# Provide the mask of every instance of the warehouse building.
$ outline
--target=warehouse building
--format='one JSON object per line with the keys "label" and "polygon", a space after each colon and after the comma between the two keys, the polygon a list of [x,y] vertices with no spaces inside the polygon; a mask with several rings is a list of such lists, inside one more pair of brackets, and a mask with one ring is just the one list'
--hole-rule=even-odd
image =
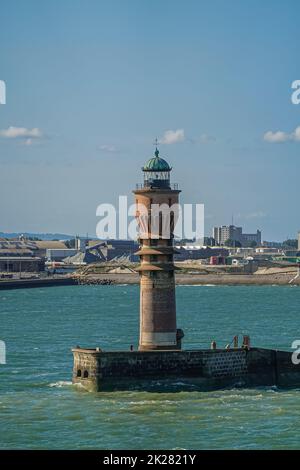
{"label": "warehouse building", "polygon": [[38,272],[44,270],[44,260],[38,257],[30,256],[0,256],[0,273],[6,273]]}

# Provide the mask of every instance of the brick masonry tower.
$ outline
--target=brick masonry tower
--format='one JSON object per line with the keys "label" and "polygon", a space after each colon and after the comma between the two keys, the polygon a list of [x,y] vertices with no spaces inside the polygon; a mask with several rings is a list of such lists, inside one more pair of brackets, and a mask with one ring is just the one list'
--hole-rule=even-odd
{"label": "brick masonry tower", "polygon": [[137,209],[136,214],[139,227],[139,236],[140,248],[137,253],[140,257],[141,264],[138,270],[140,274],[140,327],[139,350],[176,350],[181,349],[182,330],[177,330],[176,319],[175,280],[174,273],[175,269],[173,258],[175,251],[173,246],[174,230],[177,215],[176,211],[169,211],[167,216],[164,212],[152,208],[163,205],[168,208],[177,204],[180,191],[176,185],[170,183],[170,173],[172,169],[166,161],[159,156],[159,152],[156,147],[155,156],[150,159],[142,169],[144,174],[144,183],[138,186],[134,192]]}

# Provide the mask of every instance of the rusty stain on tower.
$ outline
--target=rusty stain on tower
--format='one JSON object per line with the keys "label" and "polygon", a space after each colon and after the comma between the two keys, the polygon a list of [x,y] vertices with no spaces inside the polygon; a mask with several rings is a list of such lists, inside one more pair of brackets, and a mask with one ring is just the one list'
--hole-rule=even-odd
{"label": "rusty stain on tower", "polygon": [[[140,274],[140,327],[139,350],[160,350],[164,349],[171,350],[181,349],[182,330],[177,329],[176,318],[176,310],[174,265],[173,256],[176,252],[173,246],[174,228],[178,214],[170,209],[177,206],[180,192],[177,186],[170,183],[170,173],[172,169],[166,161],[158,155],[160,151],[156,148],[154,157],[150,159],[142,169],[144,174],[144,183],[138,186],[134,192],[137,209],[136,216],[138,221],[140,237],[140,249],[136,254],[140,256],[140,266],[138,270]],[[169,207],[169,211],[159,210],[165,206]],[[141,206],[144,210],[140,210]]]}

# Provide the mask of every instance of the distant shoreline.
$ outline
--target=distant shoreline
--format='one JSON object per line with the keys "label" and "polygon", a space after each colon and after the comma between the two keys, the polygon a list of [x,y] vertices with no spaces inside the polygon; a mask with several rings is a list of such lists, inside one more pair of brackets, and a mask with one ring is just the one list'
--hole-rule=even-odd
{"label": "distant shoreline", "polygon": [[[0,281],[0,290],[4,290],[24,288],[38,288],[74,285],[117,285],[126,284],[139,285],[139,275],[136,273],[102,273],[100,274],[92,274],[86,275],[80,278],[75,278],[70,276],[63,278],[55,279],[51,278],[43,279],[22,279],[4,280]],[[300,285],[300,278],[296,278],[291,284],[290,281],[296,276],[289,274],[264,274],[260,275],[250,274],[176,274],[176,285],[269,285]]]}
{"label": "distant shoreline", "polygon": [[[251,274],[176,274],[175,280],[177,285],[203,285],[207,284],[220,285],[289,285],[289,283],[295,276],[295,274],[263,274],[259,275]],[[135,273],[129,274],[102,273],[100,274],[90,274],[83,277],[81,282],[85,284],[97,284],[107,280],[112,282],[112,284],[139,284],[139,275]],[[298,278],[292,283],[296,285],[300,285],[300,278]]]}

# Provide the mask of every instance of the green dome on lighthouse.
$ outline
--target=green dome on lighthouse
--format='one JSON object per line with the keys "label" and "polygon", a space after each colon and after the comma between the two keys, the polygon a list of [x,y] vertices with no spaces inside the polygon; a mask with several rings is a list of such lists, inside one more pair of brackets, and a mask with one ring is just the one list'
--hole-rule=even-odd
{"label": "green dome on lighthouse", "polygon": [[167,162],[167,161],[160,157],[159,156],[159,152],[157,148],[156,148],[155,152],[155,156],[148,160],[148,161],[142,169],[144,171],[155,172],[157,171],[162,172],[167,171],[171,171],[171,168]]}

